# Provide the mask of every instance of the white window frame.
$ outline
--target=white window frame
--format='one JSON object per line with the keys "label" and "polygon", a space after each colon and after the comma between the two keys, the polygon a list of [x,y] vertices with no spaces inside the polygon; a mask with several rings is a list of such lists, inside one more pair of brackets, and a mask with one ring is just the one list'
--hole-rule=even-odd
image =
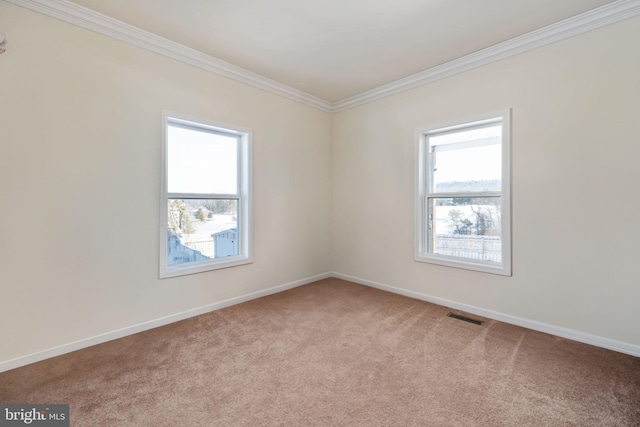
{"label": "white window frame", "polygon": [[[510,108],[496,113],[483,115],[447,123],[421,127],[416,130],[415,161],[415,192],[414,199],[415,211],[414,215],[415,221],[414,257],[416,261],[507,276],[512,276],[511,235],[511,196],[510,171],[511,115]],[[501,121],[502,127],[502,163],[501,190],[497,192],[432,193],[430,192],[431,168],[431,160],[428,137],[434,134],[465,129],[493,122]],[[484,197],[497,195],[501,196],[501,225],[502,263],[497,263],[443,255],[430,252],[428,241],[430,234],[427,226],[428,210],[428,198],[433,196],[442,197]]]}
{"label": "white window frame", "polygon": [[[160,278],[166,278],[191,274],[248,264],[253,262],[253,226],[252,203],[252,131],[248,128],[228,125],[165,111],[163,115],[163,135],[160,216]],[[226,195],[206,195],[207,197],[225,199],[236,198],[238,202],[237,228],[238,234],[238,255],[173,265],[167,265],[167,235],[168,213],[168,200],[178,198],[203,198],[202,194],[168,193],[168,130],[169,124],[175,124],[196,130],[233,136],[238,137],[238,193],[233,197]]]}

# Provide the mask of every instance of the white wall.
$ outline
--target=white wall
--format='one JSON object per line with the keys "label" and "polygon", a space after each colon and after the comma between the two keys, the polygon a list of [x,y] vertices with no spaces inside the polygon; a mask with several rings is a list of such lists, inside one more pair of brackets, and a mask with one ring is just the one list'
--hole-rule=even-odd
{"label": "white wall", "polygon": [[[0,362],[235,297],[330,271],[331,169],[330,116],[317,110],[4,2],[0,2],[0,30],[8,36],[7,52],[0,56],[0,166],[2,243],[0,247]],[[158,244],[162,109],[253,129],[255,260],[254,264],[172,279],[158,280]]]}
{"label": "white wall", "polygon": [[[640,276],[638,272],[640,249],[640,192],[640,108],[640,18],[635,18],[350,110],[333,116],[333,271],[415,292],[640,346]],[[512,108],[512,167],[513,277],[506,277],[421,263],[413,261],[413,181],[415,128],[497,111],[507,107]]]}

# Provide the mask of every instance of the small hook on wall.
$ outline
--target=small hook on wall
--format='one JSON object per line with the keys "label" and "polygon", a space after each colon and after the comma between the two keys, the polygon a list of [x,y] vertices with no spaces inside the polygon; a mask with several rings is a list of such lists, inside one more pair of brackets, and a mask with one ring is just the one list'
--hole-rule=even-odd
{"label": "small hook on wall", "polygon": [[6,36],[2,33],[0,33],[0,54],[4,53],[6,50],[5,45],[6,47]]}

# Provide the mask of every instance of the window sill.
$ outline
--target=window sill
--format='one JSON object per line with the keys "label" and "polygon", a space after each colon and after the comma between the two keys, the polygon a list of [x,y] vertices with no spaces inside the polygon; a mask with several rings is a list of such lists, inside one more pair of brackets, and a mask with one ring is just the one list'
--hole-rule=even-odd
{"label": "window sill", "polygon": [[421,254],[414,257],[415,261],[462,269],[470,270],[480,272],[505,276],[512,276],[511,269],[503,264],[484,262],[476,262],[462,258],[457,258],[432,254]]}
{"label": "window sill", "polygon": [[238,256],[217,259],[185,264],[162,268],[160,274],[160,279],[187,275],[227,268],[253,263],[253,258]]}

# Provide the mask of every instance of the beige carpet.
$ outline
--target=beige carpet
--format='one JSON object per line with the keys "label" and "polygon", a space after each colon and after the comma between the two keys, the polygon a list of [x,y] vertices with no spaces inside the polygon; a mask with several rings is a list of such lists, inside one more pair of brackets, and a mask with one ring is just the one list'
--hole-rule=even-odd
{"label": "beige carpet", "polygon": [[0,374],[0,403],[70,403],[72,426],[523,426],[640,426],[640,359],[490,320],[480,326],[447,317],[449,309],[336,279],[329,279]]}

